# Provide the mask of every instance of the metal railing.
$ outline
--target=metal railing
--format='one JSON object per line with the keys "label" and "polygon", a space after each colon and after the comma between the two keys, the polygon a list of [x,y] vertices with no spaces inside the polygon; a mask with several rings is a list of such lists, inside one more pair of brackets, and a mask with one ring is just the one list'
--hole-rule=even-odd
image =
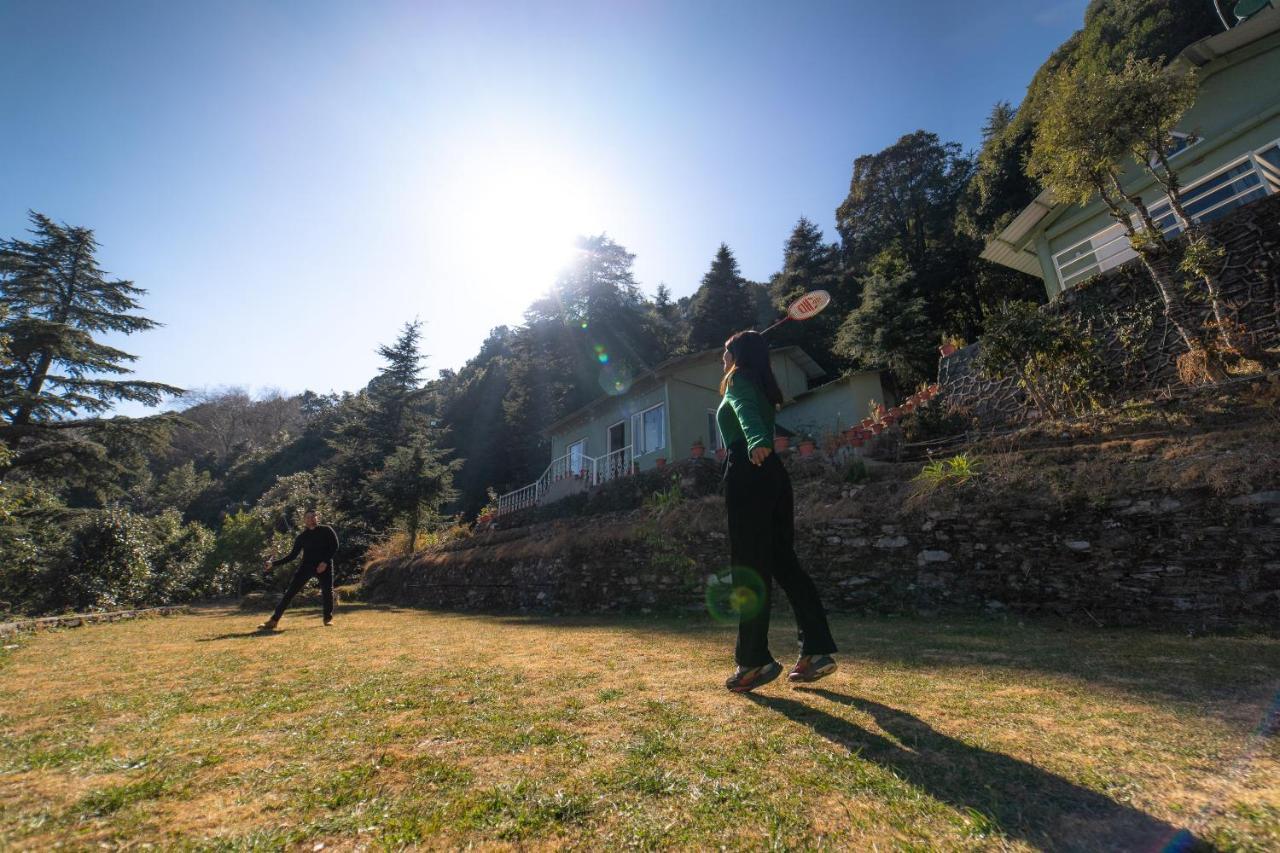
{"label": "metal railing", "polygon": [[631,473],[633,465],[632,447],[628,446],[612,452],[597,460],[594,478],[594,483],[597,484],[613,480]]}
{"label": "metal railing", "polygon": [[588,486],[595,486],[631,473],[633,466],[633,451],[630,445],[601,457],[590,457],[580,453],[566,454],[553,460],[535,482],[500,496],[496,515],[500,516],[518,510],[537,505],[546,495],[555,483],[570,479],[585,480]]}

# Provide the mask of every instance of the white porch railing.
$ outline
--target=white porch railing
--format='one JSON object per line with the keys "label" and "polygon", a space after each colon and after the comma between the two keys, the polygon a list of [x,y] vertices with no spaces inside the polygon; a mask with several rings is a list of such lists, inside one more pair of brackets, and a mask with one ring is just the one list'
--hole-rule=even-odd
{"label": "white porch railing", "polygon": [[613,480],[631,473],[633,462],[632,448],[627,446],[596,460],[596,467],[594,481],[597,484]]}
{"label": "white porch railing", "polygon": [[540,502],[554,484],[572,478],[587,481],[587,486],[594,486],[631,473],[633,457],[632,448],[628,446],[601,457],[591,457],[578,453],[564,455],[553,460],[537,481],[519,489],[514,490],[499,497],[497,512],[498,516],[536,505]]}

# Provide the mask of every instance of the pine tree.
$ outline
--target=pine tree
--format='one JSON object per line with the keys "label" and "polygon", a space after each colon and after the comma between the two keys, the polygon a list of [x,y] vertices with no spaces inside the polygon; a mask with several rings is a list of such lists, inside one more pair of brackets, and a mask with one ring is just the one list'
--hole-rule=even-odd
{"label": "pine tree", "polygon": [[852,281],[846,282],[841,272],[838,247],[824,242],[821,229],[807,218],[801,217],[786,242],[782,270],[771,278],[769,290],[776,316],[780,316],[793,301],[808,292],[819,289],[828,291],[833,303],[821,314],[805,323],[786,323],[770,335],[776,345],[799,345],[827,370],[834,371],[847,365],[846,360],[834,353],[835,338],[842,320],[857,303],[857,293]]}
{"label": "pine tree", "polygon": [[435,402],[421,380],[424,357],[420,352],[421,324],[416,320],[405,324],[394,344],[377,349],[385,364],[362,392],[341,404],[334,433],[329,442],[334,454],[322,477],[326,492],[333,497],[337,512],[345,518],[356,535],[347,537],[353,541],[380,534],[385,527],[411,509],[406,502],[413,492],[407,485],[412,463],[433,483],[423,484],[422,501],[435,494],[441,501],[450,494],[453,466],[445,465],[440,425],[431,410]]}
{"label": "pine tree", "polygon": [[135,312],[145,291],[127,280],[110,279],[95,258],[99,247],[91,229],[56,223],[42,214],[30,212],[32,240],[0,240],[0,301],[8,305],[8,315],[0,324],[0,334],[9,339],[10,362],[0,366],[0,440],[13,453],[10,467],[69,461],[90,465],[105,455],[101,437],[108,430],[153,428],[155,424],[78,418],[106,413],[118,401],[135,401],[155,406],[166,396],[181,394],[183,390],[157,382],[117,378],[133,372],[126,365],[136,357],[94,338],[103,333],[131,334],[154,328],[159,324]]}
{"label": "pine tree", "polygon": [[736,260],[728,246],[722,242],[693,300],[689,335],[687,347],[691,352],[720,347],[729,336],[738,331],[752,328],[755,321],[755,312]]}

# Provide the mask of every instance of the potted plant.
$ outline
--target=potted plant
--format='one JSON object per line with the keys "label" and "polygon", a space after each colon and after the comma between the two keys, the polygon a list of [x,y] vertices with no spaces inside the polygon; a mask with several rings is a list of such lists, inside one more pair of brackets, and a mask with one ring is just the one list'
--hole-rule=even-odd
{"label": "potted plant", "polygon": [[699,459],[703,457],[705,453],[705,446],[699,437],[698,439],[695,439],[691,447],[691,458],[695,459]]}
{"label": "potted plant", "polygon": [[802,434],[799,438],[798,448],[801,458],[808,458],[812,456],[816,448],[816,442],[812,436],[808,434]]}
{"label": "potted plant", "polygon": [[665,457],[659,456],[661,457],[656,457],[655,462],[656,467],[664,467],[667,461]]}
{"label": "potted plant", "polygon": [[952,335],[950,336],[944,336],[942,343],[939,348],[940,355],[944,358],[948,357],[966,345],[964,339]]}

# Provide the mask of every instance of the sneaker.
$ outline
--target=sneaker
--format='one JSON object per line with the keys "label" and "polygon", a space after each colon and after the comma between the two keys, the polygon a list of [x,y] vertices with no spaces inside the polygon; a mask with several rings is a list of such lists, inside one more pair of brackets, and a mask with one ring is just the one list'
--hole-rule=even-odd
{"label": "sneaker", "polygon": [[837,668],[837,662],[829,655],[811,655],[800,657],[788,676],[789,681],[793,683],[806,683],[816,681],[834,672]]}
{"label": "sneaker", "polygon": [[265,631],[273,631],[277,628],[278,620],[274,618],[269,619],[259,626],[258,630]]}
{"label": "sneaker", "polygon": [[782,668],[778,662],[773,661],[768,664],[757,667],[749,667],[739,666],[733,676],[726,680],[725,685],[728,690],[738,693],[749,692],[774,680],[781,674]]}
{"label": "sneaker", "polygon": [[333,620],[333,616],[328,616],[323,618],[323,625],[327,627],[332,625]]}

